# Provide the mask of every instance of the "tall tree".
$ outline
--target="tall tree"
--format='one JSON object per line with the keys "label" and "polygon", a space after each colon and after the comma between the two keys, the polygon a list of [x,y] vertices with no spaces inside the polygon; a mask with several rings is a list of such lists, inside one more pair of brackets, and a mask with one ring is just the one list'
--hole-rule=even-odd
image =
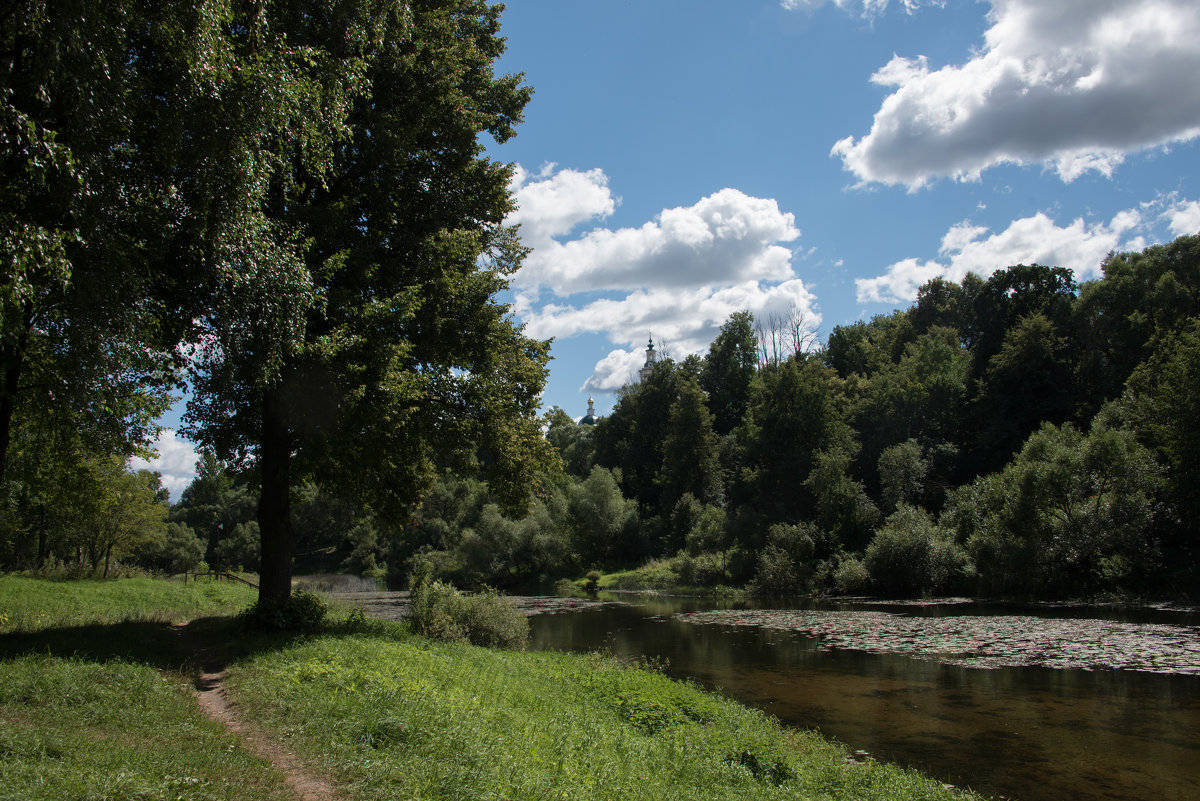
{"label": "tall tree", "polygon": [[[165,406],[164,391],[170,386],[173,351],[168,318],[160,314],[165,297],[156,273],[171,243],[172,219],[180,210],[161,154],[169,148],[151,132],[155,122],[178,112],[147,62],[182,67],[184,44],[171,48],[171,37],[200,28],[194,16],[135,3],[82,0],[48,3],[29,0],[8,4],[0,13],[0,239],[0,477],[4,477],[14,424],[38,405],[50,404],[58,414],[72,413],[97,437],[96,448],[129,452],[153,433],[153,421]],[[156,394],[151,406],[127,403],[127,394]]]}
{"label": "tall tree", "polygon": [[668,516],[683,495],[689,494],[706,504],[723,506],[723,493],[717,436],[713,429],[713,418],[705,402],[704,394],[694,377],[682,376],[679,381],[678,396],[671,405],[668,427],[663,444],[663,460],[657,479],[662,488],[661,513]]}
{"label": "tall tree", "polygon": [[306,3],[275,7],[262,32],[272,46],[301,47],[330,72],[314,85],[313,108],[346,106],[325,138],[314,133],[309,147],[283,141],[262,201],[266,234],[234,254],[240,277],[204,321],[208,333],[187,418],[193,434],[224,457],[256,461],[262,480],[258,518],[262,540],[261,599],[283,599],[290,593],[291,551],[289,488],[305,477],[368,508],[395,516],[410,507],[444,464],[464,466],[480,457],[496,494],[519,507],[531,472],[549,458],[535,413],[544,377],[549,343],[527,339],[496,297],[524,252],[503,220],[512,207],[508,167],[484,156],[484,134],[501,143],[511,136],[530,95],[518,76],[495,76],[492,66],[503,50],[498,8],[480,0],[331,2]]}
{"label": "tall tree", "polygon": [[804,484],[815,464],[815,452],[853,449],[853,433],[846,420],[846,405],[841,380],[834,371],[812,356],[787,360],[778,366],[764,368],[756,378],[752,391],[748,418],[746,456],[755,491],[754,508],[770,522],[796,522],[813,518],[816,512],[812,495]]}
{"label": "tall tree", "polygon": [[731,315],[723,325],[704,360],[700,378],[700,386],[708,394],[708,405],[714,416],[713,428],[719,436],[727,435],[743,421],[748,400],[750,383],[757,369],[757,347],[753,316],[747,311],[738,311]]}

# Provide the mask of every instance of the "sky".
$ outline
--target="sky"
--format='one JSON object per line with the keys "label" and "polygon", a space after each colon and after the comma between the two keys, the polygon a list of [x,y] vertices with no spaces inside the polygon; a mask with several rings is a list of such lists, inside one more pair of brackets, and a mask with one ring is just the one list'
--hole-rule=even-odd
{"label": "sky", "polygon": [[[1184,0],[508,0],[501,24],[508,48],[496,71],[522,74],[535,93],[516,137],[488,153],[514,165],[515,222],[532,251],[505,297],[529,336],[554,339],[544,407],[559,406],[576,419],[586,412],[589,395],[603,416],[644,361],[647,341],[676,359],[705,351],[730,313],[747,309],[759,317],[800,312],[820,343],[835,326],[909,307],[921,285],[937,275],[954,281],[1024,262],[1069,267],[1080,282],[1100,277],[1101,261],[1111,251],[1136,250],[1200,230],[1200,2]],[[167,417],[155,467],[176,496],[191,478],[192,447],[175,435],[179,409]]]}

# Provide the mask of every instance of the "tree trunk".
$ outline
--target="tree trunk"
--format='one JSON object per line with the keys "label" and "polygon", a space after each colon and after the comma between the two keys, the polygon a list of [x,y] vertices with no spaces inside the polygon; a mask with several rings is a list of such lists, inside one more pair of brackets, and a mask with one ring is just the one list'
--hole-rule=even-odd
{"label": "tree trunk", "polygon": [[291,440],[281,404],[280,392],[277,386],[266,391],[263,402],[262,435],[259,463],[262,474],[262,481],[258,512],[261,540],[260,603],[285,600],[291,595],[292,535],[290,527],[290,476]]}

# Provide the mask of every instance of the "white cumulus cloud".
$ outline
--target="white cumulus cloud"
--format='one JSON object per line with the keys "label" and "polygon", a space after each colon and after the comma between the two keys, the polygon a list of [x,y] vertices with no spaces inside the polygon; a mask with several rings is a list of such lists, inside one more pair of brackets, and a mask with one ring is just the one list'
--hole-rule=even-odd
{"label": "white cumulus cloud", "polygon": [[1164,214],[1168,222],[1171,232],[1176,236],[1200,234],[1200,202],[1194,201],[1185,201],[1180,203],[1173,204]]}
{"label": "white cumulus cloud", "polygon": [[639,227],[597,228],[573,235],[584,223],[603,221],[616,207],[602,170],[573,171],[550,165],[534,175],[518,168],[514,184],[519,210],[509,221],[521,222],[523,239],[533,250],[514,279],[514,310],[526,325],[525,334],[538,338],[564,338],[583,333],[603,333],[616,348],[599,361],[583,389],[611,393],[629,381],[643,364],[646,338],[652,331],[657,342],[667,341],[675,358],[704,351],[731,314],[742,309],[761,314],[796,308],[804,313],[814,329],[820,322],[813,296],[794,272],[789,244],[801,236],[793,215],[782,211],[775,200],[753,197],[733,188],[721,189],[689,206],[665,209]]}
{"label": "white cumulus cloud", "polygon": [[1126,210],[1116,215],[1108,222],[1089,225],[1081,217],[1061,227],[1043,212],[1014,221],[1003,231],[989,235],[989,229],[964,222],[952,227],[943,238],[939,251],[942,260],[905,259],[889,266],[884,275],[856,280],[858,302],[908,302],[915,300],[919,286],[936,277],[959,282],[970,272],[986,278],[999,269],[1018,264],[1037,264],[1066,267],[1074,271],[1077,281],[1098,277],[1102,261],[1111,250],[1143,247],[1142,239],[1126,240],[1127,236],[1143,227],[1143,216],[1138,210]]}
{"label": "white cumulus cloud", "polygon": [[[546,287],[560,297],[584,291],[631,290],[647,287],[682,287],[750,279],[783,280],[791,276],[791,250],[779,243],[791,242],[800,236],[792,214],[782,212],[774,200],[751,197],[735,189],[725,188],[689,206],[665,209],[655,219],[635,228],[597,228],[565,243],[551,237],[532,237],[526,240],[534,249],[514,278],[514,285],[523,292]],[[530,210],[526,219],[534,231],[547,231],[556,223],[533,217]],[[527,192],[538,186],[537,182],[525,186]],[[544,180],[557,181],[557,175]]]}
{"label": "white cumulus cloud", "polygon": [[178,500],[182,492],[196,476],[195,466],[198,456],[192,444],[179,438],[173,429],[163,429],[153,446],[158,455],[149,460],[138,457],[131,458],[131,466],[134,470],[147,469],[161,473],[162,485],[169,490],[172,500]]}
{"label": "white cumulus cloud", "polygon": [[1182,0],[992,0],[984,44],[966,63],[932,69],[925,58],[897,56],[873,75],[874,83],[895,88],[876,113],[869,134],[839,140],[832,151],[862,183],[903,184],[913,191],[939,178],[977,179],[982,171],[1001,163],[1050,165],[1067,182],[1088,171],[1110,175],[1129,153],[1200,137],[1200,2]]}
{"label": "white cumulus cloud", "polygon": [[510,187],[516,199],[517,208],[506,221],[510,224],[520,224],[522,237],[527,244],[535,248],[549,242],[553,237],[565,235],[578,225],[589,220],[602,219],[612,214],[619,201],[609,192],[607,175],[598,169],[580,171],[565,169],[559,170],[554,163],[545,165],[538,173],[531,173],[517,164]]}

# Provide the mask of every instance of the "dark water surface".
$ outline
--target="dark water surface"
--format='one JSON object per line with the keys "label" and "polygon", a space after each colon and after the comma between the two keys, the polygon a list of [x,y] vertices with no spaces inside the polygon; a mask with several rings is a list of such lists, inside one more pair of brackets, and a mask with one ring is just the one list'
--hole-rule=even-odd
{"label": "dark water surface", "polygon": [[809,604],[793,609],[758,609],[743,603],[725,606],[687,599],[621,596],[617,601],[560,612],[552,603],[531,618],[533,648],[583,651],[606,650],[619,657],[658,657],[668,659],[670,675],[692,678],[799,728],[813,728],[875,758],[916,767],[942,780],[993,796],[1030,801],[1199,801],[1200,793],[1200,617],[1194,613],[1144,609],[1134,612],[1072,607],[989,608],[971,604]]}

